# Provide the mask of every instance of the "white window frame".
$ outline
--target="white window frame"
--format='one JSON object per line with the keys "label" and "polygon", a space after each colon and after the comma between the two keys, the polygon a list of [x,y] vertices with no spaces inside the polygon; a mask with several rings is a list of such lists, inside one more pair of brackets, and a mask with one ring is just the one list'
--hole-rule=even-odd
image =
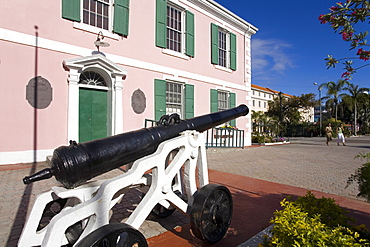
{"label": "white window frame", "polygon": [[[226,110],[230,108],[230,101],[229,103],[230,93],[227,91],[217,90],[218,96],[218,101],[217,108],[218,106],[218,111]],[[226,107],[221,107],[220,103],[221,99],[220,101],[220,95],[225,95],[226,97],[225,101]]]}
{"label": "white window frame", "polygon": [[[167,80],[166,81],[166,114],[171,114],[176,113],[180,115],[180,118],[184,116],[185,104],[185,84],[177,81]],[[170,102],[168,97],[168,93],[170,93],[168,90],[169,83],[177,86],[180,87],[181,93],[180,91],[180,95],[181,103],[179,104],[176,102]],[[180,112],[171,110],[171,109],[175,109],[173,107],[169,107],[167,106],[172,104],[173,105],[179,105],[180,107]],[[175,93],[177,93],[176,91]]]}
{"label": "white window frame", "polygon": [[[109,4],[108,17],[109,18],[108,25],[108,29],[105,29],[90,25],[91,24],[85,24],[83,20],[83,0],[81,2],[80,13],[81,21],[79,22],[73,22],[73,24],[74,28],[91,33],[97,34],[100,32],[102,33],[104,37],[108,37],[117,40],[121,39],[119,38],[121,37],[117,34],[113,33],[113,17],[114,19],[113,12],[113,4],[114,0],[109,0]],[[95,0],[101,2],[103,2],[100,0]]]}
{"label": "white window frame", "polygon": [[[226,72],[232,73],[233,72],[230,68],[230,31],[223,27],[219,26],[218,27],[218,36],[217,40],[218,46],[217,45],[218,59],[218,64],[216,64],[213,66],[217,69],[222,70]],[[220,32],[221,32],[226,34],[225,39],[226,37],[226,65],[220,65],[220,54],[219,56],[220,49],[220,45],[219,47],[220,41]]]}
{"label": "white window frame", "polygon": [[[93,26],[102,29],[111,31],[113,25],[112,24],[112,11],[111,11],[113,4],[112,5],[113,0],[86,0],[82,0],[81,3],[82,3],[81,10],[81,22],[86,24],[87,25]],[[103,27],[98,27],[97,25],[97,21],[94,26],[90,22],[90,16],[88,16],[88,20],[86,20],[90,23],[85,23],[84,12],[84,5],[85,1],[87,1],[89,2],[89,6],[91,7],[90,3],[92,2],[90,1],[94,1],[94,3],[101,3],[104,7],[108,6],[108,11],[107,15],[108,19],[107,28]],[[98,15],[97,7],[96,6],[95,12],[91,12],[94,13],[95,17]],[[104,12],[104,8],[103,7],[102,12]],[[89,12],[92,10],[88,9]],[[103,26],[103,21],[102,24]]]}
{"label": "white window frame", "polygon": [[[169,27],[166,22],[166,45],[165,52],[171,55],[183,56],[187,57],[185,54],[185,48],[186,50],[185,43],[185,31],[186,25],[185,27],[186,22],[185,17],[185,13],[186,9],[172,2],[168,2],[167,6],[167,10],[169,8],[173,8],[178,11],[180,12],[181,22],[181,38],[180,51],[178,51],[168,48],[168,44],[167,41],[168,37],[167,35],[167,31],[169,28]],[[168,19],[168,15],[166,11],[166,20]]]}

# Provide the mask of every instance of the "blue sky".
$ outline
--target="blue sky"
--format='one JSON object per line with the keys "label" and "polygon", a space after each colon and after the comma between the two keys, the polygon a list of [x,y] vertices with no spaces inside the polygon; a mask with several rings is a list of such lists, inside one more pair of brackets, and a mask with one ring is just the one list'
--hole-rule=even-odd
{"label": "blue sky", "polygon": [[[330,7],[335,5],[338,0],[285,0],[281,1],[271,0],[214,0],[260,30],[252,37],[252,83],[260,86],[267,87],[289,94],[298,96],[308,93],[315,93],[318,97],[318,88],[313,83],[321,84],[330,81],[337,81],[343,73],[343,66],[339,65],[335,68],[327,69],[324,60],[329,53],[336,58],[353,57],[358,49],[349,51],[349,43],[343,41],[340,35],[332,30],[328,24],[319,24],[318,15],[328,13]],[[361,87],[370,87],[370,66],[358,71],[350,82]],[[364,65],[363,61],[356,59],[353,67]],[[324,89],[321,96],[325,95]]]}

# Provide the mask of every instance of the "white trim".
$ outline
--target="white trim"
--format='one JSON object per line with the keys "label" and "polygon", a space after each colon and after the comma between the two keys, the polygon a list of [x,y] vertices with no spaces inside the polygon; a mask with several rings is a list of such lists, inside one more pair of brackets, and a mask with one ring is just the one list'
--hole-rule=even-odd
{"label": "white trim", "polygon": [[243,34],[247,33],[251,35],[255,34],[258,30],[257,28],[238,16],[222,6],[216,2],[212,0],[188,0],[189,2],[188,4],[203,15],[207,16],[215,20],[222,25],[230,27],[232,30],[236,30],[239,34]]}
{"label": "white trim", "polygon": [[186,84],[188,84],[188,80],[186,79],[180,78],[177,76],[173,76],[163,75],[163,80],[167,80],[176,82],[180,82]]}
{"label": "white trim", "polygon": [[217,69],[230,73],[234,72],[230,69],[223,66],[218,65],[214,65],[214,68]]}
{"label": "white trim", "polygon": [[168,55],[180,58],[186,60],[190,60],[190,57],[182,53],[178,52],[168,49],[162,49],[162,53]]}
{"label": "white trim", "polygon": [[[226,85],[231,88],[247,91],[247,87],[244,83],[243,85],[234,83],[229,81],[226,81],[215,78],[173,68],[134,59],[111,54],[106,54],[107,58],[114,63],[122,65],[156,72],[161,73],[168,74],[202,82],[207,83],[214,85],[224,86]],[[42,38],[39,37],[38,42],[38,47],[46,49],[53,51],[60,52],[77,56],[90,56],[93,50],[60,42]],[[0,28],[0,40],[8,41],[20,44],[35,46],[35,36]]]}
{"label": "white trim", "polygon": [[187,3],[182,3],[185,1],[181,0],[182,1],[178,0],[169,0],[170,3],[177,5],[185,10],[187,10],[190,8],[185,4]]}
{"label": "white trim", "polygon": [[109,87],[103,86],[89,85],[83,84],[79,84],[79,87],[82,88],[96,89],[104,91],[108,91],[109,89]]}
{"label": "white trim", "polygon": [[[80,57],[69,59],[63,61],[64,66],[69,69],[68,106],[68,128],[67,133],[68,140],[72,140],[79,141],[79,106],[79,88],[95,88],[102,89],[111,93],[110,109],[108,107],[108,113],[110,117],[110,124],[108,128],[111,135],[115,135],[123,132],[123,109],[122,90],[123,88],[122,77],[127,75],[127,71],[120,66],[114,63],[102,55],[98,54],[93,56]],[[83,84],[78,84],[80,75],[85,69],[98,68],[102,70],[110,77],[108,87],[96,86],[91,86]]]}
{"label": "white trim", "polygon": [[111,32],[111,31],[103,29],[97,27],[82,23],[78,22],[74,22],[73,25],[74,28],[80,30],[95,34],[97,34],[101,31],[104,37],[108,37],[115,40],[119,40],[120,36],[117,34]]}
{"label": "white trim", "polygon": [[[20,163],[29,163],[33,161],[34,161],[35,157],[34,158],[35,152],[36,151],[30,150],[29,151],[25,151],[5,152],[1,152],[0,159],[0,165],[4,165]],[[54,150],[52,149],[50,150],[37,150],[36,155],[36,162],[39,162],[46,161],[46,157],[52,155]]]}
{"label": "white trim", "polygon": [[221,91],[231,93],[233,93],[233,90],[230,89],[225,87],[216,86],[216,88],[214,89]]}

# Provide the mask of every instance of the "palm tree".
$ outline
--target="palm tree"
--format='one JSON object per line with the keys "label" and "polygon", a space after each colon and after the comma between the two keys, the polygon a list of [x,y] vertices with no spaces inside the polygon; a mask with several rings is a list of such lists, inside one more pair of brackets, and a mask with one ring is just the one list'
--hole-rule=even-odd
{"label": "palm tree", "polygon": [[252,119],[254,123],[254,130],[252,131],[255,131],[259,133],[264,132],[266,132],[268,127],[269,119],[265,113],[261,111],[252,111]]}
{"label": "palm tree", "polygon": [[321,98],[321,100],[323,100],[327,99],[327,105],[331,103],[333,103],[335,108],[335,119],[337,122],[338,101],[346,94],[340,94],[340,92],[344,89],[345,85],[348,85],[348,82],[345,80],[338,80],[337,83],[336,83],[332,81],[325,83],[322,84],[318,87],[321,88],[326,88],[327,90],[326,94],[327,96]]}
{"label": "palm tree", "polygon": [[348,91],[350,93],[346,95],[352,100],[349,102],[351,107],[352,105],[354,109],[354,135],[357,135],[357,112],[358,102],[360,98],[361,97],[362,97],[364,93],[370,91],[370,89],[368,88],[359,88],[359,86],[351,83],[348,83],[348,86],[343,88],[343,89]]}

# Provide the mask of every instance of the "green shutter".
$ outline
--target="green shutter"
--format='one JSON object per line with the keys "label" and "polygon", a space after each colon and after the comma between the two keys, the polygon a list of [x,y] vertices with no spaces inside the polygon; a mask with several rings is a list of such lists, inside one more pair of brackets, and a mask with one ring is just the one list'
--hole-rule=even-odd
{"label": "green shutter", "polygon": [[155,79],[154,84],[155,82],[155,120],[159,120],[161,116],[165,115],[166,113],[166,82],[165,80],[161,80]]}
{"label": "green shutter", "polygon": [[218,26],[212,23],[211,24],[211,63],[214,64],[218,64]]}
{"label": "green shutter", "polygon": [[193,118],[194,116],[194,85],[185,84],[185,119]]}
{"label": "green shutter", "polygon": [[167,20],[167,1],[165,0],[156,0],[156,46],[164,48],[166,48],[166,38]]}
{"label": "green shutter", "polygon": [[230,33],[230,69],[235,70],[236,70],[236,35],[232,33]]}
{"label": "green shutter", "polygon": [[[236,94],[234,93],[229,93],[229,104],[230,108],[234,108],[236,105]],[[236,125],[236,119],[234,119],[230,121],[230,125],[235,127]]]}
{"label": "green shutter", "polygon": [[218,110],[218,91],[214,89],[211,89],[210,94],[210,101],[211,99],[210,105],[210,109],[211,113],[219,111]]}
{"label": "green shutter", "polygon": [[185,54],[191,57],[194,57],[194,41],[195,43],[194,36],[194,14],[188,11],[186,11],[186,50]]}
{"label": "green shutter", "polygon": [[80,0],[62,0],[62,18],[63,18],[74,21],[80,22]]}
{"label": "green shutter", "polygon": [[115,0],[114,7],[113,31],[114,32],[118,34],[126,36],[128,35],[129,23],[129,0]]}

